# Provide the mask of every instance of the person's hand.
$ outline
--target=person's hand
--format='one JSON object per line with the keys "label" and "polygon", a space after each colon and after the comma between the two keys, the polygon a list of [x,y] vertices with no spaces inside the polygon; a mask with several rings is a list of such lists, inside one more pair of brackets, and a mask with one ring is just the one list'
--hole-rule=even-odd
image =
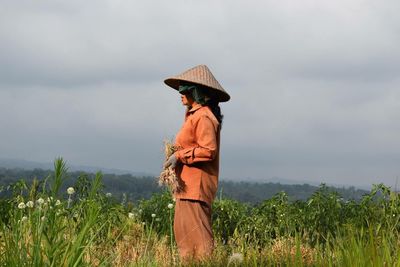
{"label": "person's hand", "polygon": [[165,169],[169,167],[175,168],[177,164],[177,159],[175,155],[173,153],[167,160],[164,164],[163,166],[164,168]]}

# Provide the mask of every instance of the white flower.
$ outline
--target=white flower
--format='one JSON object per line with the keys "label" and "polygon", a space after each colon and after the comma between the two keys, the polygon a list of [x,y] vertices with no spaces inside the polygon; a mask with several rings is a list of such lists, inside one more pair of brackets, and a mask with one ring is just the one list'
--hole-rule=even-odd
{"label": "white flower", "polygon": [[142,225],[145,225],[147,223],[143,222],[142,221]]}
{"label": "white flower", "polygon": [[34,207],[34,202],[32,201],[28,201],[26,204],[27,207],[32,208]]}
{"label": "white flower", "polygon": [[18,204],[18,208],[21,209],[25,209],[26,206],[24,202],[22,202]]}
{"label": "white flower", "polygon": [[61,201],[57,199],[55,203],[56,206],[61,205]]}
{"label": "white flower", "polygon": [[128,213],[128,217],[131,219],[134,219],[134,213],[130,213],[132,212]]}
{"label": "white flower", "polygon": [[108,192],[107,194],[106,192],[106,197],[111,197],[112,195],[112,193]]}
{"label": "white flower", "polygon": [[168,206],[169,209],[172,209],[173,208],[173,204],[171,203],[169,203]]}
{"label": "white flower", "polygon": [[38,204],[41,205],[44,203],[44,199],[43,198],[39,198],[37,201]]}
{"label": "white flower", "polygon": [[41,217],[41,221],[43,221],[47,218],[44,216],[43,216]]}
{"label": "white flower", "polygon": [[151,213],[151,217],[154,218],[156,217],[156,214],[153,213],[152,215]]}
{"label": "white flower", "polygon": [[28,219],[27,216],[23,216],[21,219],[21,222],[23,222],[27,220]]}
{"label": "white flower", "polygon": [[73,187],[69,187],[67,190],[67,192],[70,196],[71,195],[75,193],[75,191]]}
{"label": "white flower", "polygon": [[239,263],[243,262],[243,255],[240,253],[233,253],[229,258],[228,263],[228,267],[231,264],[241,264]]}

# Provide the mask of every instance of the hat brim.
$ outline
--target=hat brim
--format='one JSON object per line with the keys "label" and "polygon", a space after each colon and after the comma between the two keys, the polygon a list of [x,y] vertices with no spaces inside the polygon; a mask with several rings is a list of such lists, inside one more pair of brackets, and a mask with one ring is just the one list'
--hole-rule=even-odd
{"label": "hat brim", "polygon": [[227,93],[215,88],[208,86],[208,85],[183,79],[179,79],[172,77],[164,80],[164,83],[174,89],[177,90],[179,89],[179,86],[181,82],[191,83],[197,85],[199,85],[213,91],[216,95],[218,102],[226,102],[230,100],[230,95]]}

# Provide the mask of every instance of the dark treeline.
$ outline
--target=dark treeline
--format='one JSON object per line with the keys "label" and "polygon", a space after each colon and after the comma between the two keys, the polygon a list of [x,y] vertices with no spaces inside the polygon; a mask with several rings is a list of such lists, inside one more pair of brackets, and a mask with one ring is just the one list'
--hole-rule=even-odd
{"label": "dark treeline", "polygon": [[[291,200],[304,200],[310,197],[318,188],[318,187],[307,184],[302,185],[298,184],[291,185],[275,183],[236,182],[223,180],[219,182],[219,191],[217,197],[231,198],[245,203],[255,204],[269,198],[282,191],[286,192]],[[136,177],[129,174],[122,175],[108,174],[103,174],[104,193],[111,193],[117,200],[136,202],[142,199],[148,199],[154,194],[166,190],[158,186],[156,177]],[[0,188],[3,188],[3,194],[7,194],[12,189],[6,190],[8,186],[22,180],[29,186],[35,178],[43,184],[47,177],[51,176],[53,172],[49,170],[35,169],[33,170],[0,168]],[[329,189],[338,193],[345,199],[359,199],[369,191],[353,188],[343,188],[329,187]],[[79,177],[93,178],[95,174],[80,172],[69,172],[62,187],[63,193],[70,186],[76,186]]]}
{"label": "dark treeline", "polygon": [[[222,191],[222,196],[232,198],[240,201],[254,204],[259,203],[266,199],[270,198],[276,194],[283,191],[287,194],[290,200],[307,200],[319,187],[306,184],[289,184],[271,183],[273,182],[266,183],[244,182],[222,181],[219,184],[219,195]],[[343,188],[333,187],[327,187],[329,191],[337,192],[343,199],[348,200],[352,199],[359,200],[365,194],[369,193],[369,191],[358,189],[354,187]]]}
{"label": "dark treeline", "polygon": [[[154,193],[161,192],[164,188],[159,187],[155,177],[136,177],[129,174],[120,175],[110,174],[102,174],[104,188],[103,191],[107,193],[111,193],[114,197],[121,200],[123,197],[127,201],[135,202],[142,199],[149,199]],[[28,185],[32,184],[33,180],[35,179],[39,180],[42,184],[45,182],[46,178],[52,175],[54,171],[48,170],[36,169],[32,170],[18,169],[19,168],[13,169],[0,168],[0,187],[7,189],[8,186],[22,180]],[[71,186],[76,188],[79,178],[80,177],[87,177],[90,181],[95,175],[94,173],[90,173],[75,171],[77,172],[69,172],[61,188],[61,192],[65,193],[67,188]],[[11,190],[6,190],[10,193]]]}

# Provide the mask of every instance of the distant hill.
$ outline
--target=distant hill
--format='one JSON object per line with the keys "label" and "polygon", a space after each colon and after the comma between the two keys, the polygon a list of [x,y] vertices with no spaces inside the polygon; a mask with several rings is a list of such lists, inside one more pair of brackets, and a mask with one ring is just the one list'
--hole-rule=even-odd
{"label": "distant hill", "polygon": [[[52,170],[54,167],[53,163],[47,163],[31,161],[18,159],[14,159],[0,158],[0,167],[6,168],[10,169],[17,168],[28,170],[40,169],[47,170]],[[130,174],[134,176],[150,176],[153,175],[148,173],[142,172],[137,172],[129,170],[124,170],[113,168],[104,168],[95,166],[77,165],[72,165],[68,164],[68,169],[73,172],[76,171],[82,171],[90,173],[94,173],[100,170],[102,173],[121,174]]]}
{"label": "distant hill", "polygon": [[[319,187],[307,184],[302,184],[289,185],[277,183],[234,182],[221,180],[219,183],[219,190],[216,197],[223,197],[233,199],[251,204],[255,204],[270,198],[281,191],[285,191],[288,195],[290,200],[304,200],[311,196]],[[104,191],[110,193],[121,202],[124,197],[128,201],[136,202],[142,199],[147,199],[155,193],[165,190],[157,185],[157,179],[153,176],[134,176],[131,174],[103,174]],[[52,174],[52,171],[40,169],[29,170],[21,169],[0,168],[0,187],[9,185],[21,179],[22,179],[29,185],[35,177],[42,180]],[[352,187],[346,188],[344,187],[340,188],[330,187],[330,190],[338,192],[344,199],[360,199],[362,195],[368,193],[368,191],[363,190]],[[89,173],[78,171],[68,173],[68,178],[65,182],[61,190],[65,193],[65,189],[70,186],[76,186],[77,181],[79,176],[86,175],[90,178],[95,176],[93,173]],[[8,192],[0,192],[0,197]]]}
{"label": "distant hill", "polygon": [[[308,184],[285,184],[269,182],[268,183],[256,182],[247,182],[221,181],[219,185],[219,195],[225,196],[245,202],[250,203],[258,203],[273,196],[278,193],[283,191],[288,195],[290,200],[306,200],[320,187]],[[353,199],[357,200],[370,191],[365,190],[352,187],[336,187],[328,186],[329,190],[338,192],[345,200]]]}
{"label": "distant hill", "polygon": [[373,185],[363,185],[345,184],[326,182],[318,182],[310,180],[304,179],[296,179],[296,180],[279,177],[273,176],[275,177],[264,179],[262,179],[248,178],[244,180],[253,183],[277,183],[289,185],[301,185],[306,184],[314,186],[318,186],[322,183],[324,183],[328,186],[334,187],[337,188],[346,188],[355,187],[359,189],[370,190],[372,186]]}

